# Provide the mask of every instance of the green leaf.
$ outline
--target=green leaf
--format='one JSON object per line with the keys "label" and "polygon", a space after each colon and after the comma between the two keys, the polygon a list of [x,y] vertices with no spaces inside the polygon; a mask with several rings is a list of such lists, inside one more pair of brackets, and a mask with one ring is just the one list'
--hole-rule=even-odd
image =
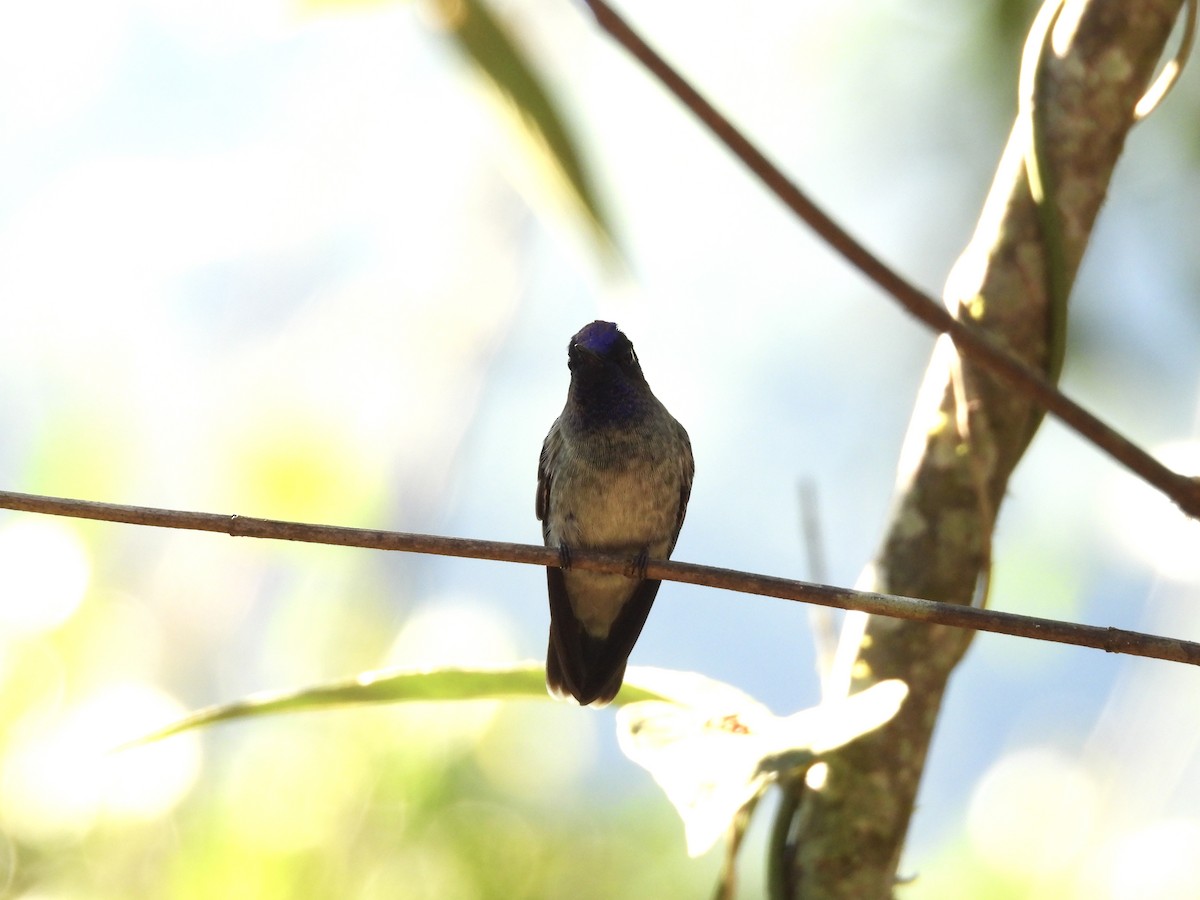
{"label": "green leaf", "polygon": [[[428,701],[488,700],[501,698],[550,700],[545,685],[545,669],[541,663],[529,662],[494,668],[445,668],[430,670],[402,670],[394,669],[366,672],[354,677],[299,689],[261,692],[230,703],[205,708],[117,748],[122,749],[159,740],[186,731],[225,721],[364,704]],[[616,704],[666,699],[663,694],[637,685],[637,667],[630,669],[626,683],[616,700]]]}

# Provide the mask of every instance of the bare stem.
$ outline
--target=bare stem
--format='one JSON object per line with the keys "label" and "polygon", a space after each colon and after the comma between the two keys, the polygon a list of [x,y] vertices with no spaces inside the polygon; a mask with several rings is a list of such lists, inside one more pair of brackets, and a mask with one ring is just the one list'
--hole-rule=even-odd
{"label": "bare stem", "polygon": [[906,311],[934,331],[947,334],[966,357],[1008,383],[1136,475],[1169,497],[1189,516],[1200,519],[1200,481],[1174,472],[1126,437],[1062,393],[1041,374],[999,347],[984,333],[954,317],[941,303],[916,287],[873,254],[817,206],[812,200],[621,18],[604,0],[584,0],[602,29],[631,54],[755,174],[764,186],[855,268],[893,297]]}
{"label": "bare stem", "polygon": [[[649,560],[645,571],[649,577],[907,620],[1094,648],[1111,652],[1200,665],[1200,644],[1120,629],[1086,625],[900,596],[875,593],[677,561]],[[125,505],[0,491],[0,509],[138,525],[220,533],[237,536],[417,553],[558,567],[560,563],[558,550],[545,546],[305,523],[230,515]],[[571,551],[571,566],[590,571],[622,573],[628,570],[629,558],[579,549]]]}

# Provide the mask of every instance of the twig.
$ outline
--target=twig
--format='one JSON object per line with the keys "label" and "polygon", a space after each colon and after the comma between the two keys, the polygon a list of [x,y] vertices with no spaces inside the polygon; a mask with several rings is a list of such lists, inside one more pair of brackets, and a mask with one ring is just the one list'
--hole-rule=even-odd
{"label": "twig", "polygon": [[1028,397],[1135,474],[1168,496],[1189,516],[1200,519],[1200,481],[1175,472],[1065,395],[1038,373],[997,346],[987,336],[954,317],[941,303],[917,288],[875,256],[819,208],[814,202],[628,25],[604,0],[585,0],[601,28],[644,65],[691,112],[758,177],[762,184],[853,266],[897,300],[907,312],[932,329],[948,335],[964,355],[1025,393]]}
{"label": "twig", "polygon": [[[1086,625],[906,597],[881,594],[675,561],[650,560],[645,567],[648,577],[941,625],[1094,648],[1111,652],[1200,665],[1200,644],[1127,630]],[[557,549],[534,545],[293,522],[231,515],[152,508],[0,491],[0,508],[19,511],[148,526],[212,532],[238,536],[510,562],[557,567],[561,563]],[[570,565],[587,571],[626,573],[631,561],[623,556],[573,549]]]}

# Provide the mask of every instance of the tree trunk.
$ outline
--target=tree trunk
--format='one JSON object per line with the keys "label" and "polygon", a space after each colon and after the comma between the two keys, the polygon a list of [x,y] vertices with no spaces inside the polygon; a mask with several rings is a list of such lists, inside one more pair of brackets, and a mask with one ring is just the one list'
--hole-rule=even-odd
{"label": "tree trunk", "polygon": [[[802,791],[797,805],[784,804],[777,827],[789,835],[776,892],[789,898],[891,898],[904,839],[947,679],[969,644],[970,632],[885,618],[872,618],[859,648],[852,691],[889,677],[906,680],[911,694],[894,722],[829,756],[825,787]],[[917,402],[901,459],[894,508],[881,549],[859,585],[869,590],[969,605],[987,571],[993,524],[1009,478],[1041,419],[1040,410],[968,363],[960,364],[952,346],[944,337],[937,344]],[[1040,67],[1036,115],[1060,238],[1062,284],[1069,290],[1133,119],[1133,108],[1149,84],[1184,0],[1069,0],[1058,17]],[[1049,299],[1047,258],[1037,206],[1032,198],[1024,159],[1030,140],[1029,117],[1018,116],[975,233],[947,281],[946,303],[1030,364],[1054,372],[1054,305]],[[970,408],[965,430],[958,421],[955,386]]]}

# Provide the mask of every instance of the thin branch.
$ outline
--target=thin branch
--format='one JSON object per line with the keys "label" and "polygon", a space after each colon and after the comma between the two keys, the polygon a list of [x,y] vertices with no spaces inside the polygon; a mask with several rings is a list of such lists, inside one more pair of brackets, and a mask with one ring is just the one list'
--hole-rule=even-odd
{"label": "thin branch", "polygon": [[954,317],[941,303],[914,286],[863,246],[817,206],[814,202],[619,16],[604,0],[584,0],[602,29],[631,54],[757,176],[764,186],[854,267],[897,300],[907,312],[932,329],[948,335],[964,355],[1014,387],[1149,484],[1164,493],[1189,516],[1200,519],[1200,481],[1172,471],[1119,432],[1064,395],[1043,376],[996,345],[985,334]]}
{"label": "thin branch", "polygon": [[[1109,652],[1200,665],[1200,644],[1127,630],[1086,625],[920,599],[862,591],[676,561],[650,560],[645,567],[649,577],[914,621],[1094,648]],[[116,504],[0,491],[0,508],[35,513],[156,527],[213,532],[236,536],[397,551],[558,567],[561,561],[557,549],[533,545],[316,524]],[[631,560],[619,555],[572,549],[571,567],[598,572],[627,573]]]}

